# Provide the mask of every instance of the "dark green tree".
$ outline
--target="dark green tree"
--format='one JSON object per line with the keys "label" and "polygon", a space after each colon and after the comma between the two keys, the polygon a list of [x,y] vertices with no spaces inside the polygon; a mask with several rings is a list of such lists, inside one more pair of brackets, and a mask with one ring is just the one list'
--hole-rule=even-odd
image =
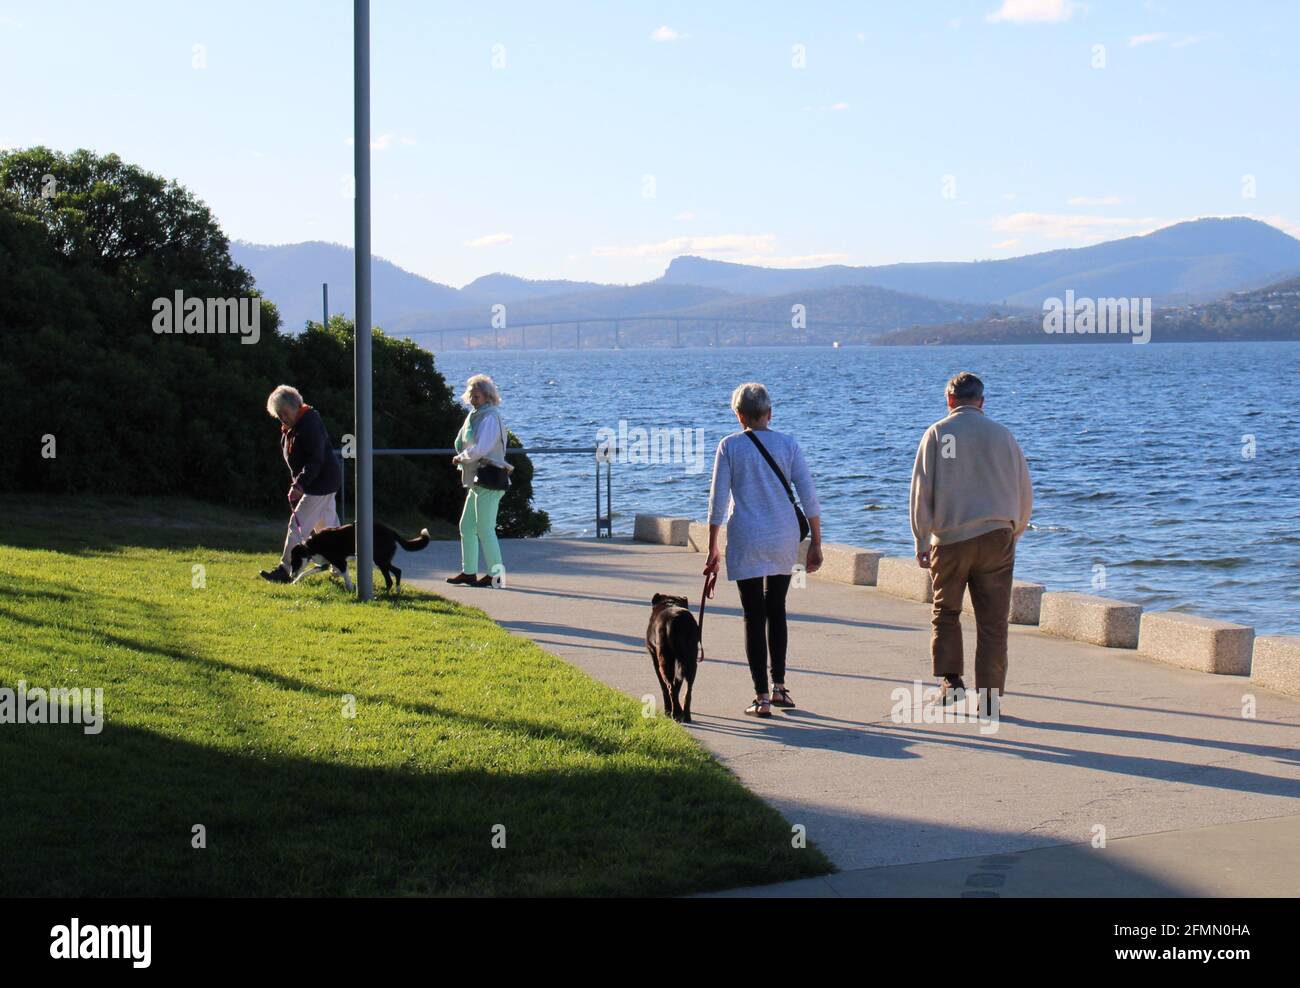
{"label": "dark green tree", "polygon": [[[111,156],[81,150],[66,154],[38,147],[0,154],[0,391],[0,490],[72,493],[178,495],[270,510],[283,508],[286,477],[264,398],[279,383],[295,383],[320,408],[336,439],[351,429],[352,387],[351,325],[343,322],[296,337],[283,335],[274,305],[260,298],[260,340],[252,346],[231,335],[154,333],[154,300],[182,291],[186,298],[247,298],[258,294],[251,274],[231,261],[228,242],[207,207],[184,188]],[[461,417],[431,355],[414,344],[376,332],[374,348],[377,445],[438,446],[449,444]],[[455,519],[462,498],[449,463],[381,458],[376,469],[376,510],[420,510],[433,517]],[[545,515],[530,508],[531,486],[525,482],[503,503],[501,532],[511,535],[537,535],[547,527]],[[532,476],[527,465],[515,478]]]}

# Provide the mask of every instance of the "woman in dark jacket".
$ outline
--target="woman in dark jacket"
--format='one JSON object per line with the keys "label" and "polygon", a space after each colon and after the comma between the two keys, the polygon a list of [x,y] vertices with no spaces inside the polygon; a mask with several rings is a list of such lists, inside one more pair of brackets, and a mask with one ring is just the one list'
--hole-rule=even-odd
{"label": "woman in dark jacket", "polygon": [[281,451],[291,476],[291,484],[288,494],[291,514],[280,564],[275,569],[261,571],[261,576],[271,582],[290,583],[291,550],[314,531],[339,525],[335,496],[341,485],[342,472],[323,420],[317,411],[303,401],[301,394],[293,387],[281,384],[267,399],[267,412],[281,422]]}

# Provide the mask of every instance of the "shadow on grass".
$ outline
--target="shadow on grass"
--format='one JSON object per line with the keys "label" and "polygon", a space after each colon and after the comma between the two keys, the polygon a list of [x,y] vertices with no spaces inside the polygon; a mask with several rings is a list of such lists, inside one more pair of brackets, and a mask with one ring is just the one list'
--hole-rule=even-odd
{"label": "shadow on grass", "polygon": [[[558,716],[553,705],[508,707],[489,716],[445,702],[421,661],[403,658],[418,690],[350,688],[360,703],[393,706],[419,719],[406,726],[446,725],[419,743],[478,746],[478,762],[434,771],[415,759],[415,734],[401,736],[386,750],[387,735],[358,732],[291,749],[302,724],[274,720],[279,695],[304,717],[298,693],[338,702],[341,675],[372,683],[365,664],[323,666],[310,660],[313,637],[355,634],[380,653],[386,637],[434,632],[452,685],[457,663],[483,662],[455,651],[457,628],[488,641],[507,638],[470,612],[439,598],[383,598],[363,610],[328,589],[257,587],[247,611],[178,602],[176,584],[189,588],[188,560],[195,546],[245,552],[247,531],[187,525],[182,511],[167,524],[103,530],[97,516],[58,509],[44,516],[16,513],[0,522],[3,542],[56,555],[26,556],[0,576],[0,620],[16,648],[1,669],[39,685],[74,673],[111,686],[104,733],[90,737],[74,725],[0,725],[0,843],[0,896],[331,895],[668,895],[825,873],[830,865],[817,849],[792,849],[790,827],[714,761],[678,743],[640,737],[640,719],[601,700],[582,699],[579,717]],[[271,620],[292,613],[298,632],[287,649],[268,619],[264,635],[232,650],[215,615],[234,625],[260,614]],[[516,690],[549,681],[551,660],[501,669]],[[420,625],[387,621],[378,610],[420,611]],[[124,702],[139,725],[114,721],[114,701]],[[206,828],[206,848],[193,848],[194,826]],[[215,596],[232,570],[210,573]],[[160,553],[122,553],[126,546]],[[500,682],[493,674],[470,684]]]}
{"label": "shadow on grass", "polygon": [[[816,850],[793,850],[788,829],[775,812],[755,813],[746,794],[707,762],[666,771],[624,768],[565,773],[505,774],[470,770],[432,774],[354,767],[262,753],[254,756],[225,752],[110,723],[99,736],[86,736],[77,725],[6,727],[0,738],[0,790],[6,793],[0,841],[7,850],[0,873],[0,896],[348,895],[667,895],[825,873],[825,862]],[[205,827],[207,848],[192,848],[194,825]],[[494,827],[504,827],[505,848],[493,848]]]}

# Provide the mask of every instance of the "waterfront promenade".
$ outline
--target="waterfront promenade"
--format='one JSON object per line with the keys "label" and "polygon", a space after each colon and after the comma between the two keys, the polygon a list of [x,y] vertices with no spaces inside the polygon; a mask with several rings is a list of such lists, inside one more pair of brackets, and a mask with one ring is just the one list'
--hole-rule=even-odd
{"label": "waterfront promenade", "polygon": [[[751,697],[736,585],[721,579],[705,620],[706,661],[699,671],[690,732],[747,785],[800,826],[842,871],[827,878],[740,892],[744,894],[1013,896],[1018,895],[1300,895],[1300,700],[1263,690],[1246,678],[1182,670],[1118,649],[1047,636],[1034,627],[1012,626],[1006,714],[993,734],[981,723],[924,723],[921,709],[911,710],[912,723],[895,721],[893,690],[929,684],[928,606],[873,589],[814,578],[790,593],[791,643],[788,682],[799,707],[762,722],[741,714]],[[698,609],[703,556],[682,547],[614,540],[538,539],[503,542],[510,588],[501,590],[450,587],[441,578],[459,570],[458,543],[436,542],[423,552],[398,557],[408,584],[482,608],[497,621],[632,697],[660,696],[643,639],[653,592],[685,594]],[[973,667],[973,619],[966,617],[968,673]],[[1254,719],[1242,716],[1245,695],[1255,697]]]}

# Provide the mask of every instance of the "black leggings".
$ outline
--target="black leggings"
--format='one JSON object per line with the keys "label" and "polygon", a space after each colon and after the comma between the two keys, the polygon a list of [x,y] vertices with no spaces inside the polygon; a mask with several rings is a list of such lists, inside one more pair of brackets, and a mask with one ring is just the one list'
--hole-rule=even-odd
{"label": "black leggings", "polygon": [[756,694],[768,693],[768,658],[770,653],[772,680],[777,683],[784,683],[788,635],[786,618],[785,601],[792,577],[787,574],[737,580],[744,616],[746,654]]}

